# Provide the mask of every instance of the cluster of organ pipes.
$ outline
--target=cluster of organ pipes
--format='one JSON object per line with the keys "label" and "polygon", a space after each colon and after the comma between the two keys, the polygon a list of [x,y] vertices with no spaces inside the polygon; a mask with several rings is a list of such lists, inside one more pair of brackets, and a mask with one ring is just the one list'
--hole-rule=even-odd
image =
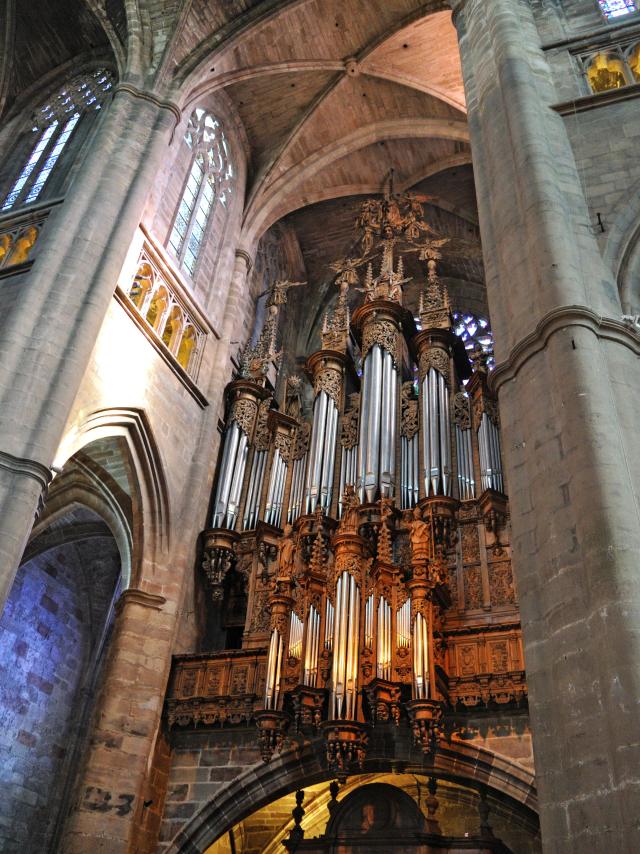
{"label": "cluster of organ pipes", "polygon": [[[278,557],[265,576],[270,586],[271,627],[269,632],[263,717],[258,717],[267,755],[274,749],[274,729],[293,718],[329,727],[332,762],[340,762],[340,744],[359,739],[358,729],[374,716],[398,720],[398,697],[407,702],[407,715],[436,720],[435,707],[444,700],[436,685],[432,614],[447,604],[444,564],[455,540],[456,511],[463,503],[504,492],[497,407],[481,359],[472,366],[454,332],[448,295],[437,274],[433,253],[424,249],[427,266],[419,313],[420,331],[402,302],[403,264],[394,262],[395,241],[380,227],[382,263],[378,277],[368,265],[362,299],[352,312],[347,303],[359,281],[355,263],[348,262],[338,273],[339,298],[333,313],[324,318],[320,349],[306,360],[307,392],[302,377],[287,378],[278,394],[267,378],[279,361],[275,322],[290,283],[277,282],[273,288],[269,318],[256,346],[243,355],[241,376],[228,386],[228,416],[207,543],[215,551],[217,539],[227,551],[245,536],[267,536],[278,545]],[[353,340],[361,350],[358,365],[354,364]]]}

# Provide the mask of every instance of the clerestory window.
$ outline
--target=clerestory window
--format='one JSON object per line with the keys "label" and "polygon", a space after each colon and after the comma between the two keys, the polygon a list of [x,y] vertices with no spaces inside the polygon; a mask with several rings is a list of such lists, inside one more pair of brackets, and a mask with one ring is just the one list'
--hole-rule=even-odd
{"label": "clerestory window", "polygon": [[188,176],[169,237],[169,247],[181,265],[192,278],[194,274],[211,217],[218,203],[227,207],[232,187],[234,173],[228,145],[221,123],[215,117],[201,109],[196,109],[191,115],[185,136],[185,142],[193,152]]}
{"label": "clerestory window", "polygon": [[34,113],[32,131],[35,138],[28,157],[4,199],[0,210],[6,211],[18,206],[32,203],[38,199],[74,130],[85,112],[99,110],[113,84],[113,76],[103,68],[99,70],[73,78],[49,101]]}
{"label": "clerestory window", "polygon": [[599,5],[603,15],[608,19],[614,19],[638,11],[638,4],[637,0],[598,0]]}

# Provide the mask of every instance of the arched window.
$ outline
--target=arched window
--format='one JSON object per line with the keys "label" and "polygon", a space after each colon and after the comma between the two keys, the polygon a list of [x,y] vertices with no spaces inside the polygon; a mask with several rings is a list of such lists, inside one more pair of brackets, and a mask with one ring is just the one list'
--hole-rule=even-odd
{"label": "arched window", "polygon": [[196,109],[191,115],[185,137],[186,143],[193,151],[190,171],[169,238],[169,245],[178,260],[191,277],[194,273],[208,224],[217,203],[227,204],[233,177],[233,169],[229,155],[229,147],[219,120],[201,109]]}
{"label": "arched window", "polygon": [[34,202],[39,196],[63,150],[84,112],[99,110],[113,84],[113,78],[109,71],[101,69],[91,73],[75,77],[59,91],[57,95],[36,111],[33,120],[33,132],[36,136],[28,158],[3,201],[1,210],[6,211],[18,205]]}

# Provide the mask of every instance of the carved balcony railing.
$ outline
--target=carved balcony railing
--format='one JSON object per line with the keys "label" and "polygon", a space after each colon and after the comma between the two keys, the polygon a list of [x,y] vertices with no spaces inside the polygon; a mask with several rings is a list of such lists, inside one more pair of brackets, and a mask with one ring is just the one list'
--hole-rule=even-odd
{"label": "carved balcony railing", "polygon": [[169,727],[190,727],[220,725],[249,725],[255,710],[261,706],[265,680],[266,650],[231,651],[181,656],[174,659],[166,703],[166,714]]}

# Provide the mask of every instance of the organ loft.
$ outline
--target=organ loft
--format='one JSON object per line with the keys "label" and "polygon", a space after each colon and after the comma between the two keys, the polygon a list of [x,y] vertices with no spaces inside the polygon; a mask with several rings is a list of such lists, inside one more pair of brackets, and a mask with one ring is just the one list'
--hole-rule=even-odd
{"label": "organ loft", "polygon": [[636,854],[640,849],[640,606],[640,165],[640,3],[636,0],[120,0],[6,0],[0,7],[0,847],[2,854],[370,854]]}

